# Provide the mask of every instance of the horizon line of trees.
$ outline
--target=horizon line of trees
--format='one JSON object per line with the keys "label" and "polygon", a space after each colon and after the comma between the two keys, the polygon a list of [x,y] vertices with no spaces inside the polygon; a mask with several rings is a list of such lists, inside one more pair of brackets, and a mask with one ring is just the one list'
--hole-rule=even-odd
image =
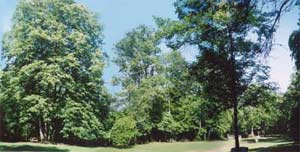
{"label": "horizon line of trees", "polygon": [[[84,145],[112,145],[121,147],[154,141],[225,139],[229,134],[235,134],[236,148],[240,147],[237,135],[247,136],[273,134],[289,135],[299,143],[299,118],[300,80],[299,76],[300,64],[300,35],[299,29],[291,34],[289,44],[297,69],[290,86],[284,95],[279,94],[275,85],[269,81],[269,68],[260,61],[261,57],[272,50],[273,36],[280,18],[287,11],[297,6],[298,0],[285,0],[278,2],[247,0],[241,1],[177,0],[174,4],[178,20],[173,20],[154,17],[157,28],[141,25],[131,30],[116,44],[114,49],[116,56],[113,61],[119,68],[119,74],[113,78],[113,84],[122,86],[122,91],[114,96],[110,95],[104,86],[102,76],[106,56],[101,50],[103,42],[103,29],[95,14],[73,0],[20,0],[15,12],[11,31],[5,33],[2,43],[2,56],[5,60],[5,65],[0,74],[0,141],[27,141],[34,137],[43,142],[60,142]],[[194,47],[199,53],[195,61],[189,64],[182,55],[182,47]],[[170,51],[161,51],[164,44]]]}

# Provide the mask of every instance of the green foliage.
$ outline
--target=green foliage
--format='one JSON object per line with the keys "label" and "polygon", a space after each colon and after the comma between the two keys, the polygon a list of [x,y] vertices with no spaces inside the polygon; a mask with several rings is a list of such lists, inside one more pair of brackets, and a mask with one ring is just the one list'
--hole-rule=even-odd
{"label": "green foliage", "polygon": [[292,110],[292,114],[290,119],[289,122],[290,126],[290,130],[289,134],[293,139],[295,142],[299,143],[300,141],[300,136],[299,138],[300,132],[300,128],[298,127],[300,127],[299,123],[300,115],[300,107],[299,102]]}
{"label": "green foliage", "polygon": [[105,135],[104,131],[103,126],[97,117],[92,113],[93,109],[90,105],[86,104],[85,105],[72,101],[69,99],[66,106],[63,110],[62,118],[63,120],[64,125],[65,124],[62,129],[61,132],[64,136],[64,138],[72,138],[89,141],[93,140],[102,139],[103,139]]}
{"label": "green foliage", "polygon": [[266,114],[263,108],[259,107],[257,107],[247,106],[242,108],[239,113],[240,123],[241,133],[247,135],[249,134],[251,130],[249,129],[261,129],[261,126],[263,122],[264,124],[264,120],[263,118]]}
{"label": "green foliage", "polygon": [[[239,115],[240,121],[241,119],[240,126],[242,134],[246,134],[250,133],[249,131],[258,129],[262,132],[269,132],[271,131],[273,132],[277,130],[276,129],[271,127],[277,126],[276,125],[280,117],[282,116],[281,112],[279,110],[280,106],[280,102],[279,97],[273,89],[273,88],[268,86],[264,84],[253,84],[248,87],[248,88],[240,98],[241,108]],[[271,130],[271,129],[275,129],[275,130]]]}
{"label": "green foliage", "polygon": [[110,137],[114,146],[121,147],[125,147],[134,144],[136,138],[137,132],[136,124],[135,120],[131,117],[130,116],[126,116],[116,120],[115,123],[110,131]]}
{"label": "green foliage", "polygon": [[213,130],[219,137],[219,138],[223,139],[226,138],[226,134],[231,132],[232,128],[233,120],[232,111],[227,110],[227,111],[222,112],[217,116],[215,122],[214,120],[214,125]]}
{"label": "green foliage", "polygon": [[[252,1],[176,0],[175,5],[178,20],[155,18],[158,28],[156,29],[141,25],[128,32],[115,46],[116,57],[113,62],[119,66],[120,74],[114,78],[114,84],[121,84],[123,88],[122,92],[115,97],[108,94],[102,79],[105,55],[101,51],[103,40],[102,27],[97,20],[97,16],[82,5],[76,4],[74,0],[20,0],[14,15],[12,29],[4,35],[2,45],[3,57],[6,61],[5,67],[0,74],[0,123],[4,124],[4,138],[11,140],[27,140],[32,137],[38,137],[42,141],[48,141],[78,143],[105,143],[107,139],[116,147],[127,147],[137,142],[158,141],[167,141],[171,139],[202,139],[223,138],[235,128],[245,134],[254,129],[259,129],[268,132],[280,121],[290,125],[282,128],[288,129],[292,135],[297,133],[299,118],[299,72],[295,77],[283,99],[283,104],[275,91],[266,82],[270,68],[260,63],[257,57],[270,48],[275,24],[272,25],[275,13],[264,12],[266,4]],[[295,31],[290,37],[289,45],[299,70],[299,31]],[[188,63],[180,52],[182,46],[195,47],[199,52],[196,61],[192,63]],[[162,52],[161,42],[165,42],[172,51]],[[237,118],[237,107],[240,112]],[[238,117],[240,122],[238,127]]]}
{"label": "green foliage", "polygon": [[[163,64],[165,68],[164,74],[165,74],[168,82],[167,85],[167,90],[168,102],[170,102],[170,111],[175,121],[177,121],[180,125],[180,131],[178,135],[179,138],[186,138],[190,140],[194,140],[200,131],[201,133],[201,139],[203,136],[206,129],[200,127],[206,127],[204,122],[210,118],[207,114],[214,110],[210,107],[208,107],[208,103],[203,97],[202,91],[201,89],[202,85],[193,79],[190,74],[190,68],[188,62],[184,58],[179,51],[175,50],[165,54],[163,57]],[[203,123],[203,126],[199,125]]]}
{"label": "green foliage", "polygon": [[207,133],[207,130],[204,128],[199,128],[199,129],[195,138],[195,140],[202,140],[204,136],[205,137]]}
{"label": "green foliage", "polygon": [[136,121],[139,132],[138,137],[145,138],[150,138],[152,130],[162,119],[163,112],[166,108],[166,92],[165,88],[168,83],[165,77],[162,73],[163,70],[160,61],[159,54],[162,52],[158,46],[160,41],[161,40],[157,38],[154,30],[144,25],[141,25],[126,34],[125,37],[116,44],[115,48],[117,56],[114,62],[119,66],[121,75],[114,81],[122,84],[123,90],[119,97],[125,106],[127,112],[134,116]]}
{"label": "green foliage", "polygon": [[[7,32],[3,40],[2,50],[3,52],[2,57],[6,58],[6,65],[1,75],[1,93],[0,98],[4,113],[4,123],[8,138],[15,139],[26,139],[30,137],[38,137],[42,140],[54,140],[64,138],[69,141],[72,136],[72,141],[81,140],[96,140],[103,136],[103,128],[101,123],[106,117],[109,104],[108,99],[108,94],[103,86],[102,73],[104,65],[103,56],[100,50],[103,40],[102,27],[97,21],[97,17],[82,5],[76,3],[72,0],[46,0],[42,1],[36,0],[21,0],[17,6],[13,19],[13,25],[11,31]],[[27,132],[24,134],[19,132]]]}
{"label": "green foliage", "polygon": [[188,135],[190,136],[184,136],[190,140],[195,138],[198,134],[200,139],[201,138],[207,134],[203,134],[206,133],[206,121],[210,119],[208,113],[209,113],[211,109],[207,106],[208,102],[203,98],[199,96],[193,95],[187,95],[187,96],[180,98],[179,103],[175,104],[177,105],[176,109],[173,110],[173,115],[180,124],[181,128],[181,132],[183,135]]}
{"label": "green foliage", "polygon": [[159,47],[158,48],[159,43],[159,39],[156,38],[154,30],[144,25],[141,25],[126,34],[126,36],[122,39],[115,45],[115,49],[117,56],[114,61],[120,68],[120,73],[122,74],[119,79],[124,87],[129,86],[127,85],[134,84],[139,85],[143,78],[148,78],[146,77],[153,76],[160,68],[158,62],[158,55],[161,51]]}
{"label": "green foliage", "polygon": [[151,132],[152,129],[155,128],[157,123],[161,122],[163,116],[163,112],[166,111],[167,107],[167,98],[164,86],[165,86],[165,80],[163,76],[159,75],[150,78],[144,79],[139,87],[135,87],[132,91],[131,94],[132,104],[129,108],[131,112],[134,116],[137,122],[137,126],[139,131],[139,136],[148,136]]}
{"label": "green foliage", "polygon": [[159,123],[158,123],[157,127],[159,131],[163,132],[164,135],[166,139],[170,139],[171,138],[175,139],[176,135],[180,132],[181,132],[181,128],[178,122],[175,121],[171,114],[172,113],[166,112],[164,113],[163,114],[162,121]]}
{"label": "green foliage", "polygon": [[252,106],[265,105],[269,103],[273,103],[277,101],[278,96],[276,96],[275,87],[271,86],[272,85],[262,83],[258,84],[259,83],[255,83],[250,85],[249,86],[247,89],[240,98],[240,102],[242,106]]}
{"label": "green foliage", "polygon": [[[266,76],[265,67],[258,62],[257,58],[272,41],[267,41],[272,38],[273,31],[272,22],[270,22],[274,16],[268,12],[262,12],[265,5],[260,6],[259,4],[251,1],[209,1],[187,0],[177,0],[175,3],[176,12],[179,20],[173,21],[156,18],[156,22],[160,28],[159,34],[167,40],[167,45],[174,49],[179,49],[183,46],[188,45],[196,47],[200,53],[197,60],[193,65],[192,72],[199,83],[201,83],[203,92],[206,98],[215,103],[214,110],[216,114],[231,107],[234,107],[234,125],[236,136],[238,135],[238,121],[237,115],[238,99],[252,82],[265,80]],[[255,37],[258,39],[248,39],[251,30],[251,37]],[[236,147],[238,147],[238,140],[236,137]]]}
{"label": "green foliage", "polygon": [[284,97],[283,102],[281,107],[281,111],[283,114],[281,118],[282,122],[280,123],[288,124],[288,126],[283,126],[283,128],[289,131],[289,134],[294,140],[299,142],[299,117],[299,108],[300,102],[299,104],[300,94],[300,86],[299,88],[300,80],[299,73],[297,73],[293,76],[292,81],[287,91],[284,95]]}
{"label": "green foliage", "polygon": [[[291,112],[285,113],[289,116],[290,132],[289,134],[293,137],[295,141],[299,142],[300,141],[299,136],[299,131],[300,133],[299,126],[299,116],[300,116],[299,112],[300,100],[299,101],[300,93],[300,30],[298,29],[291,34],[289,40],[289,47],[291,51],[291,56],[294,58],[296,67],[297,70],[292,82],[285,96],[287,100],[286,101],[289,108],[285,110],[289,111],[293,111],[290,113]],[[299,24],[300,22],[298,22],[298,26]],[[298,4],[299,6],[299,1]]]}
{"label": "green foliage", "polygon": [[298,70],[300,69],[300,44],[299,46],[300,42],[300,30],[297,30],[295,31],[290,35],[289,40],[289,47],[291,51],[291,55],[294,59],[295,60],[295,64]]}

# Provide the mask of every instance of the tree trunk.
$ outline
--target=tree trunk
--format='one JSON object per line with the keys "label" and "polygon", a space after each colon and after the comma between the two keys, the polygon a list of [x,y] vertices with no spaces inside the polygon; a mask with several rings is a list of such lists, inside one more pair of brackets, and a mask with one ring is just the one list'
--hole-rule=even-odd
{"label": "tree trunk", "polygon": [[238,150],[240,146],[239,143],[239,135],[238,120],[238,109],[237,109],[238,107],[237,98],[233,99],[235,100],[234,103],[234,129],[235,133],[234,131],[235,135],[235,148]]}
{"label": "tree trunk", "polygon": [[239,150],[240,146],[239,141],[239,135],[238,118],[238,103],[237,86],[237,81],[238,81],[236,73],[235,65],[235,61],[233,51],[231,54],[232,69],[231,70],[232,78],[231,83],[232,83],[230,87],[231,87],[231,96],[233,101],[234,115],[234,128],[235,144],[235,149],[238,150]]}
{"label": "tree trunk", "polygon": [[200,119],[199,124],[199,128],[202,129],[202,121]]}
{"label": "tree trunk", "polygon": [[39,120],[39,131],[40,137],[40,141],[44,141],[44,136],[42,128],[42,126],[41,117]]}
{"label": "tree trunk", "polygon": [[251,127],[251,131],[250,135],[253,136],[254,136],[254,130],[252,125]]}
{"label": "tree trunk", "polygon": [[207,139],[210,140],[210,138],[211,132],[209,128],[208,132],[207,137],[208,135]]}
{"label": "tree trunk", "polygon": [[170,115],[171,113],[171,109],[170,105],[171,107],[170,99],[168,99],[168,109],[169,107],[168,111]]}
{"label": "tree trunk", "polygon": [[230,49],[229,47],[230,53],[230,59],[231,65],[230,72],[232,76],[231,81],[230,87],[231,91],[231,96],[233,101],[234,115],[234,125],[235,143],[235,149],[238,150],[240,149],[239,140],[239,136],[238,119],[238,102],[237,85],[238,79],[235,66],[235,59],[234,50],[235,50],[233,41],[234,42],[232,34],[233,33],[231,29],[232,28],[228,28],[229,39]]}
{"label": "tree trunk", "polygon": [[49,141],[49,133],[48,126],[46,122],[44,122],[44,137],[46,141]]}

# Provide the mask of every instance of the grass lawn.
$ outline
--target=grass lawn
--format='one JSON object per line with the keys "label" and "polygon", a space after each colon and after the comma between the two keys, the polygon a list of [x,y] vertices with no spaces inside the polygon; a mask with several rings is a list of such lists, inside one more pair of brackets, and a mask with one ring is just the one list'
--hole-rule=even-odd
{"label": "grass lawn", "polygon": [[[0,151],[47,151],[70,152],[224,152],[229,151],[232,146],[234,145],[234,141],[214,141],[192,142],[186,142],[164,143],[159,143],[155,142],[147,144],[141,145],[137,145],[130,148],[125,149],[121,149],[106,147],[84,147],[65,145],[60,144],[56,145],[49,144],[27,143],[29,142],[23,143],[24,142],[14,143],[6,143],[0,142]],[[250,152],[288,152],[299,151],[299,145],[295,145],[288,141],[283,138],[275,137],[271,137],[263,139],[258,143],[253,143],[253,139],[246,139],[241,142],[241,146],[246,146],[250,148]]]}

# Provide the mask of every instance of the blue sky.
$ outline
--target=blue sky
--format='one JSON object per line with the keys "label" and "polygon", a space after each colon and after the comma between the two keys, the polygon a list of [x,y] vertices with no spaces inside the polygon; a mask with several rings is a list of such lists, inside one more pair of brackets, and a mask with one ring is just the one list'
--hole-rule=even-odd
{"label": "blue sky", "polygon": [[[105,36],[103,50],[108,53],[111,60],[113,57],[113,45],[124,36],[124,34],[133,28],[141,24],[154,26],[153,20],[153,16],[167,17],[174,19],[176,18],[175,11],[173,5],[174,0],[77,0],[78,3],[84,4],[93,11],[98,13],[100,16],[100,23],[104,25],[104,34]],[[291,73],[294,71],[293,64],[290,57],[290,53],[288,49],[288,38],[292,31],[298,28],[296,23],[299,17],[298,12],[294,11],[290,12],[283,17],[280,22],[279,28],[275,36],[276,38],[276,43],[284,45],[282,46],[275,46],[266,62],[271,66],[271,81],[277,82],[280,88],[283,93],[289,85]],[[0,0],[0,40],[2,40],[3,33],[10,29],[12,15],[18,1],[19,0]],[[119,91],[121,87],[115,87],[110,84],[113,75],[117,74],[118,68],[111,63],[105,69],[103,77],[110,92],[114,93]],[[195,52],[187,51],[183,54],[190,60]]]}

